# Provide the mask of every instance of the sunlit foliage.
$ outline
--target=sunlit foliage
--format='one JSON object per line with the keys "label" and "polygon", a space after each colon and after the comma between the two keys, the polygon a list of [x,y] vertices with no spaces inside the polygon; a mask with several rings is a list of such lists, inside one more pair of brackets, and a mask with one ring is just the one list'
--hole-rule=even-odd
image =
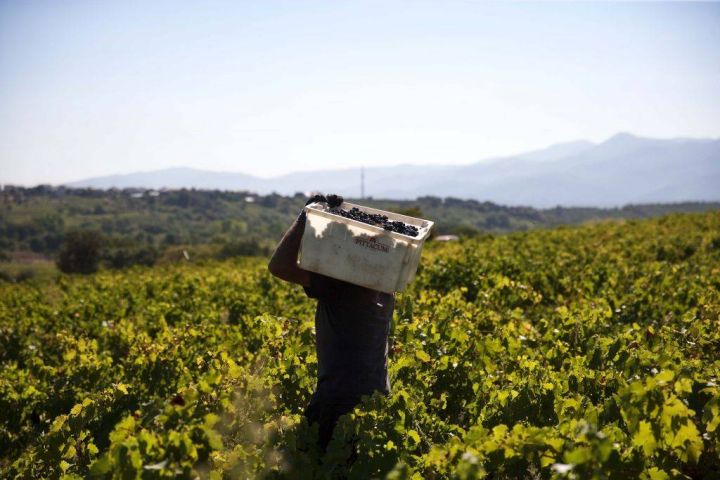
{"label": "sunlit foliage", "polygon": [[314,304],[297,288],[272,279],[261,258],[105,272],[88,277],[63,276],[56,282],[0,285],[0,478],[245,478],[249,477],[328,478],[579,478],[713,478],[720,465],[720,214],[708,213],[474,239],[427,248],[418,277],[409,291],[398,295],[392,335],[391,366],[392,395],[368,398],[340,422],[324,458],[314,448],[315,433],[300,416],[313,389],[316,364],[313,329]]}

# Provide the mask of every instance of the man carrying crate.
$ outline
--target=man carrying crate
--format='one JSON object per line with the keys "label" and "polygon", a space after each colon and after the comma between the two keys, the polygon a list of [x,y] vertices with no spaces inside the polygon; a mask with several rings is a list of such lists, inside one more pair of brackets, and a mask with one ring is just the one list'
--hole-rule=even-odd
{"label": "man carrying crate", "polygon": [[[306,215],[304,210],[285,234],[273,254],[268,266],[271,273],[282,280],[302,285],[308,297],[318,300],[315,322],[318,371],[317,386],[305,413],[309,423],[319,423],[319,444],[324,451],[331,438],[336,422],[340,416],[351,411],[364,395],[370,395],[376,391],[387,394],[390,387],[387,372],[388,338],[394,307],[394,295],[369,289],[301,269],[297,264],[298,253],[306,222]],[[339,206],[343,201],[342,197],[315,195],[305,203],[325,202],[331,207]]]}

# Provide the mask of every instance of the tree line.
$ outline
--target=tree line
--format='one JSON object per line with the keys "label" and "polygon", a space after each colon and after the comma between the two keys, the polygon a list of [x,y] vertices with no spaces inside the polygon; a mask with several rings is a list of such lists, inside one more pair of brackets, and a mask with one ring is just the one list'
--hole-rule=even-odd
{"label": "tree line", "polygon": [[[304,204],[307,194],[299,192],[289,197],[277,194],[261,195],[252,192],[184,189],[174,190],[69,188],[42,185],[31,188],[5,185],[0,192],[0,262],[12,261],[21,251],[56,261],[62,271],[83,273],[95,271],[99,268],[124,268],[134,265],[152,265],[158,262],[187,256],[219,258],[266,255]],[[632,219],[658,216],[673,212],[698,212],[720,209],[720,203],[697,203],[634,205],[611,209],[566,207],[546,209],[518,206],[505,206],[469,199],[424,196],[413,200],[348,199],[352,202],[433,220],[436,235],[452,234],[464,237],[520,231],[609,219]]]}

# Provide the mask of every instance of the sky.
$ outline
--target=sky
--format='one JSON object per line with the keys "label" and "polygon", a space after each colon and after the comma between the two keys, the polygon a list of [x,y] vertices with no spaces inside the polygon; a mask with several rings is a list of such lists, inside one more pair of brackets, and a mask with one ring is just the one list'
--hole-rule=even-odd
{"label": "sky", "polygon": [[598,142],[622,131],[650,137],[720,137],[720,3],[575,2],[383,1],[338,2],[272,1],[21,1],[1,0],[0,5],[0,183],[28,185],[71,181],[96,176],[181,166],[246,173],[264,177],[302,170],[402,164],[465,164],[582,138]]}

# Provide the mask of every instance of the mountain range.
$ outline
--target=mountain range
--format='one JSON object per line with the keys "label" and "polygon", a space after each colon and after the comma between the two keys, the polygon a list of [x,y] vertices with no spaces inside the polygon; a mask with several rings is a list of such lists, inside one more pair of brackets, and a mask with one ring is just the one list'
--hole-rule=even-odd
{"label": "mountain range", "polygon": [[[588,206],[609,207],[641,203],[662,203],[688,201],[720,201],[720,139],[659,139],[645,138],[626,133],[620,133],[600,143],[581,141],[557,144],[541,150],[516,155],[494,158],[467,165],[402,165],[365,168],[365,194],[375,198],[410,199],[428,195],[474,199],[509,205],[525,205],[543,208],[557,206]],[[172,168],[161,170],[92,178],[66,184],[73,187],[111,188],[188,188],[254,191],[263,194],[274,192],[286,195],[310,191],[332,192],[356,198],[360,195],[360,169],[305,171],[269,178],[262,178],[239,173],[209,171],[187,168]]]}

